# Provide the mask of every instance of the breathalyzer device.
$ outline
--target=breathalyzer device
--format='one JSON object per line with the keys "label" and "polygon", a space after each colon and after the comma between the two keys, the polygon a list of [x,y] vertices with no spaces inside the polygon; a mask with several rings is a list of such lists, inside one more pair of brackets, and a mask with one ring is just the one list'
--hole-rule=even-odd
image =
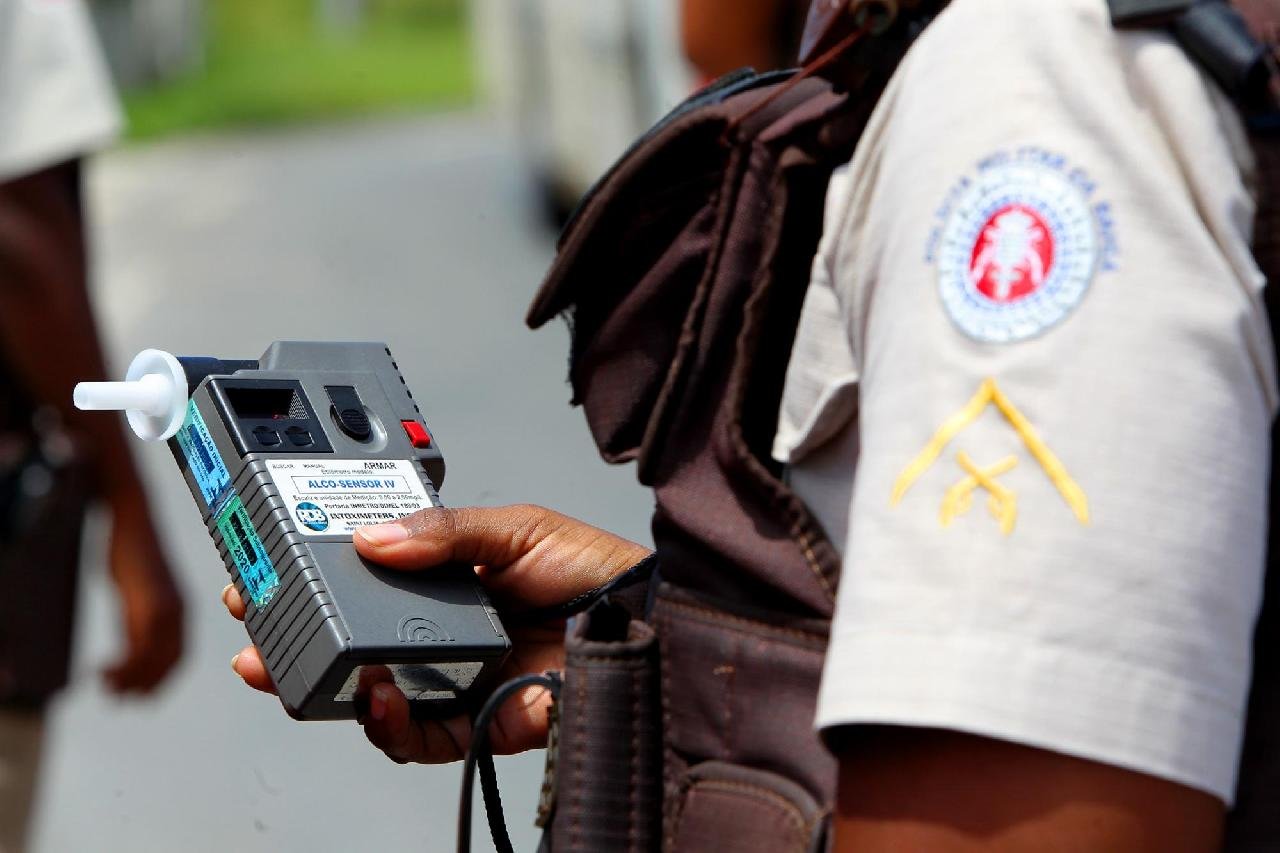
{"label": "breathalyzer device", "polygon": [[452,715],[472,704],[470,694],[487,686],[510,650],[510,640],[470,566],[455,564],[407,574],[363,561],[352,546],[352,533],[360,526],[390,521],[440,503],[437,491],[444,477],[444,459],[388,348],[380,343],[276,342],[256,361],[231,361],[145,350],[134,359],[123,382],[82,383],[75,388],[75,405],[80,409],[124,410],[134,432],[142,439],[167,441],[228,572],[247,607],[245,625],[263,658],[286,712],[300,720],[357,718],[369,684],[394,679],[418,717]]}

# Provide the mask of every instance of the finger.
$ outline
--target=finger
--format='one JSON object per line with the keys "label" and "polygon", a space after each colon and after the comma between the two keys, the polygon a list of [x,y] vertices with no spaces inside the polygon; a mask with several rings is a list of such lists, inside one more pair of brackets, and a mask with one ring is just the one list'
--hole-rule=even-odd
{"label": "finger", "polygon": [[357,678],[356,694],[362,696],[367,696],[371,693],[373,686],[379,683],[387,683],[394,684],[394,676],[389,666],[378,664],[369,664],[360,667]]}
{"label": "finger", "polygon": [[456,561],[477,564],[506,565],[520,558],[565,521],[565,517],[544,508],[528,505],[494,508],[428,508],[395,522],[357,529],[353,538],[358,551],[364,556],[383,565],[403,569],[420,569]]}
{"label": "finger", "polygon": [[534,685],[526,688],[508,700],[494,717],[489,729],[490,742],[495,754],[514,754],[547,745],[549,711],[552,701],[551,692],[544,687]]}
{"label": "finger", "polygon": [[243,621],[245,617],[246,610],[246,606],[238,591],[233,584],[227,584],[224,588],[221,595],[224,604],[231,615],[238,620]]}
{"label": "finger", "polygon": [[393,523],[359,529],[353,538],[358,552],[373,562],[405,570],[423,569],[449,562],[481,565],[480,579],[500,603],[515,602],[526,609],[561,603],[604,583],[636,563],[649,553],[644,547],[545,508],[528,505],[493,508],[429,508]]}
{"label": "finger", "polygon": [[248,646],[240,651],[232,660],[232,668],[248,686],[263,692],[275,694],[276,690],[259,652],[256,647]]}
{"label": "finger", "polygon": [[400,762],[441,763],[459,760],[463,757],[469,740],[470,726],[467,718],[461,717],[440,721],[416,721],[411,719],[409,703],[401,691],[392,684],[379,682],[370,690],[369,713],[363,722],[366,737],[392,759]]}

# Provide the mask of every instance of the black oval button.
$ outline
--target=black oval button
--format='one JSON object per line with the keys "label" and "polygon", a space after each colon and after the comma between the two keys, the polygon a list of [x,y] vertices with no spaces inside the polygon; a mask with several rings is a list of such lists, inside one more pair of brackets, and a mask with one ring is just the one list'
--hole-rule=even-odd
{"label": "black oval button", "polygon": [[332,415],[342,432],[353,439],[360,442],[368,441],[372,435],[371,424],[361,400],[354,386],[324,386],[332,404]]}
{"label": "black oval button", "polygon": [[301,447],[310,445],[314,442],[311,434],[307,429],[297,426],[292,426],[285,430],[285,435],[293,445]]}
{"label": "black oval button", "polygon": [[369,439],[372,431],[369,420],[362,408],[345,408],[337,412],[340,427],[347,435],[359,441],[365,441]]}
{"label": "black oval button", "polygon": [[274,430],[265,426],[259,426],[252,431],[255,439],[261,446],[268,447],[272,447],[280,444],[281,440],[279,434]]}

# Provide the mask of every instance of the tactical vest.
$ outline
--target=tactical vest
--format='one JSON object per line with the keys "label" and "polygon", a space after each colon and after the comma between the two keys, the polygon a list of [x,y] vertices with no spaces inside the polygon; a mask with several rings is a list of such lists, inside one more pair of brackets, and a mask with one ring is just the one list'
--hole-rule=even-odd
{"label": "tactical vest", "polygon": [[[838,767],[812,726],[841,559],[770,455],[785,373],[820,233],[828,181],[834,168],[849,161],[876,101],[904,53],[943,2],[818,4],[832,21],[807,40],[810,54],[826,53],[801,72],[731,75],[686,102],[639,140],[590,193],[562,235],[557,258],[527,317],[535,328],[564,313],[572,328],[571,387],[605,460],[637,463],[639,480],[655,491],[656,571],[645,585],[617,584],[571,623],[560,707],[549,846],[556,851],[821,851],[827,844]],[[1268,571],[1239,797],[1229,825],[1230,850],[1277,849],[1280,838],[1280,579]],[[1246,64],[1239,33],[1214,19],[1200,36],[1201,60],[1241,103],[1254,131],[1264,206],[1258,213],[1255,252],[1269,280],[1280,280],[1280,145],[1273,102],[1255,104],[1259,56]],[[1182,17],[1156,21],[1145,15],[1136,23],[1181,26]],[[1133,24],[1133,9],[1113,8],[1117,22]]]}

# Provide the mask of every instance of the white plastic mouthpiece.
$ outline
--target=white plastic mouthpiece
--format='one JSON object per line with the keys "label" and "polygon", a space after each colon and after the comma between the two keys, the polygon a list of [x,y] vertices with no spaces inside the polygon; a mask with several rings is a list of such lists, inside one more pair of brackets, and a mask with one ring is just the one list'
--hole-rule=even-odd
{"label": "white plastic mouthpiece", "polygon": [[186,374],[178,361],[171,353],[147,348],[133,359],[123,382],[80,382],[74,389],[73,400],[76,407],[82,410],[109,410],[124,411],[135,434],[147,441],[166,440],[176,434],[184,422],[188,398]]}
{"label": "white plastic mouthpiece", "polygon": [[123,410],[136,409],[152,416],[162,416],[168,409],[168,400],[172,392],[172,380],[158,374],[148,374],[135,381],[82,383],[78,384],[73,395],[76,407],[85,410]]}

